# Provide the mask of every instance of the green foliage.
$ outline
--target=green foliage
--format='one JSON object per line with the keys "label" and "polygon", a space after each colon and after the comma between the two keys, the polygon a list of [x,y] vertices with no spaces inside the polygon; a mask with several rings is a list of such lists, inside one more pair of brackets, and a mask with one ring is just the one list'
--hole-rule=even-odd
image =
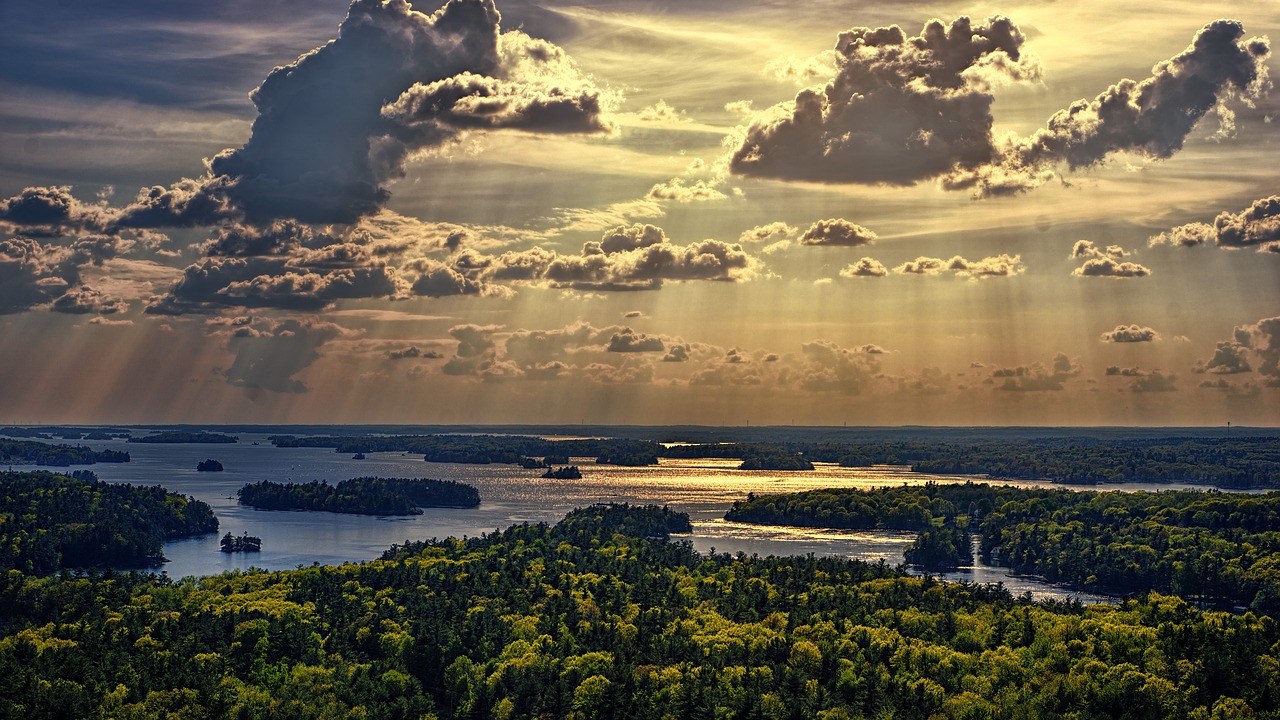
{"label": "green foliage", "polygon": [[247,535],[247,532],[238,537],[228,532],[222,538],[220,542],[220,550],[227,553],[242,552],[259,552],[261,549],[261,537]]}
{"label": "green foliage", "polygon": [[165,491],[161,486],[142,487],[99,481],[91,471],[77,471],[65,476],[44,471],[20,473],[0,472],[0,567],[40,575],[61,569],[106,565],[142,567],[163,563],[162,542],[216,531],[219,523],[206,503]]}
{"label": "green foliage", "polygon": [[130,437],[128,443],[143,443],[162,444],[185,443],[228,444],[238,442],[238,437],[219,433],[201,432],[166,431],[143,436]]}
{"label": "green foliage", "polygon": [[279,483],[268,481],[246,484],[238,492],[240,502],[260,509],[273,510],[312,510],[348,514],[399,515],[422,514],[421,507],[474,507],[480,503],[479,493],[473,486],[446,480],[362,477],[342,481],[335,486],[318,481],[307,483]]}
{"label": "green foliage", "polygon": [[936,528],[932,527],[922,530],[913,542],[904,552],[904,558],[907,563],[933,570],[949,569],[973,564],[974,559],[971,536],[966,530],[953,525],[946,525]]}
{"label": "green foliage", "polygon": [[556,526],[518,526],[480,538],[422,543],[387,560],[274,573],[242,572],[180,582],[135,575],[37,579],[10,572],[0,582],[0,697],[13,717],[45,717],[534,718],[948,718],[1275,717],[1280,708],[1280,627],[1269,618],[1202,611],[1176,599],[1153,594],[1115,606],[1039,605],[1015,599],[1002,589],[905,577],[892,568],[833,558],[697,555],[685,544],[646,539],[613,530],[662,511],[618,506],[581,510]]}
{"label": "green foliage", "polygon": [[108,463],[117,463],[130,462],[130,453],[112,450],[96,451],[85,446],[53,445],[41,442],[0,439],[0,464],[31,464],[55,467],[63,467],[101,462]]}
{"label": "green foliage", "polygon": [[[1240,606],[1280,616],[1280,492],[1255,495],[1189,491],[1139,492],[1089,492],[1019,488],[970,483],[949,485],[931,484],[862,490],[823,490],[794,494],[755,496],[734,504],[725,519],[766,524],[863,529],[930,530],[944,523],[953,525],[962,517],[981,534],[981,551],[990,561],[1080,588],[1113,593],[1160,591],[1229,607]],[[935,532],[927,540],[932,543],[941,538]]]}

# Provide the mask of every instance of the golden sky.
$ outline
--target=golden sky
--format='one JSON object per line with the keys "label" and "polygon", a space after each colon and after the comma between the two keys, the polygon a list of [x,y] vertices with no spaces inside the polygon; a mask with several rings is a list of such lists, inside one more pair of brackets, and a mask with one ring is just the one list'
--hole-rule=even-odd
{"label": "golden sky", "polygon": [[1270,35],[1280,37],[1280,4],[1163,2],[1117,7],[1115,3],[583,2],[227,2],[201,7],[149,0],[121,8],[58,3],[0,3],[0,423],[285,422],[966,425],[1280,425],[1280,150]]}

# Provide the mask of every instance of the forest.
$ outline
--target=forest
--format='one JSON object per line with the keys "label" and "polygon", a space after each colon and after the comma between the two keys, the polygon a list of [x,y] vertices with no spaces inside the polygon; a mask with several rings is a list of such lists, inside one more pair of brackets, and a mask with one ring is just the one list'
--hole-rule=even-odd
{"label": "forest", "polygon": [[130,437],[127,442],[134,443],[169,444],[182,443],[230,444],[238,442],[238,438],[234,436],[225,434],[199,431],[165,431],[147,435]]}
{"label": "forest", "polygon": [[846,467],[863,467],[879,464],[908,465],[916,472],[939,474],[969,474],[1011,479],[1044,479],[1073,484],[1133,482],[1213,484],[1225,488],[1280,487],[1280,442],[1273,437],[1100,438],[1074,437],[1064,438],[1013,439],[1002,441],[955,441],[943,443],[917,440],[868,443],[795,442],[777,443],[730,443],[679,445],[663,448],[662,458],[746,458],[756,455],[798,454],[813,462],[835,462]]}
{"label": "forest", "polygon": [[472,486],[449,480],[361,477],[342,481],[333,486],[316,480],[309,483],[279,483],[268,481],[246,484],[237,493],[242,504],[265,510],[308,510],[350,514],[379,515],[422,515],[421,507],[473,507],[481,503],[478,491]]}
{"label": "forest", "polygon": [[87,447],[61,444],[51,444],[27,440],[10,440],[0,438],[0,464],[28,464],[55,467],[62,467],[98,463],[122,463],[130,461],[129,453],[111,450],[97,451]]}
{"label": "forest", "polygon": [[0,472],[0,568],[31,574],[53,573],[60,569],[99,566],[149,567],[163,562],[162,541],[215,532],[219,524],[208,504],[153,486],[145,487],[100,481],[91,471],[76,471],[67,476],[40,470],[36,472]]}
{"label": "forest", "polygon": [[1196,491],[1106,492],[1018,488],[968,482],[951,485],[934,483],[869,490],[844,489],[775,495],[752,495],[734,504],[725,519],[742,522],[831,528],[922,530],[953,524],[981,534],[980,552],[988,562],[1083,589],[1120,594],[1155,590],[1229,608],[1239,606],[1280,617],[1280,491],[1259,495]]}
{"label": "forest", "polygon": [[43,718],[557,718],[742,718],[843,720],[857,718],[1264,718],[1280,713],[1280,625],[1268,617],[1201,610],[1177,598],[1150,593],[1107,606],[1032,602],[1002,589],[903,576],[895,567],[834,558],[703,555],[657,531],[680,521],[658,508],[595,507],[573,512],[556,526],[521,525],[470,540],[446,539],[393,548],[380,561],[279,572],[235,572],[197,580],[114,573],[34,578],[12,570],[0,582],[0,694],[8,717]]}
{"label": "forest", "polygon": [[[485,464],[493,463],[520,464],[527,458],[553,456],[560,465],[567,464],[570,457],[593,457],[601,464],[640,466],[657,464],[662,446],[656,442],[613,438],[599,438],[564,440],[549,440],[537,437],[514,435],[444,435],[353,436],[271,436],[271,442],[278,447],[310,447],[333,448],[339,453],[399,452],[423,455],[427,462]],[[543,460],[547,464],[553,464],[551,460]]]}

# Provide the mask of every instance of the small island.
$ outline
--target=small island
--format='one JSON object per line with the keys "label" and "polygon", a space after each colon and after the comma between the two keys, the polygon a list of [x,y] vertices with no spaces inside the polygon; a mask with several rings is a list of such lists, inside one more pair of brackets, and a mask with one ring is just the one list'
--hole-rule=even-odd
{"label": "small island", "polygon": [[223,465],[218,460],[212,459],[207,459],[197,463],[196,470],[203,472],[220,472],[224,470]]}
{"label": "small island", "polygon": [[254,536],[248,536],[247,532],[238,537],[228,532],[221,538],[220,551],[225,553],[248,552],[261,552],[261,538]]}
{"label": "small island", "polygon": [[126,442],[135,443],[169,444],[186,443],[224,444],[237,443],[238,437],[219,433],[201,432],[185,432],[171,431],[169,432],[161,432],[146,436],[130,437]]}
{"label": "small island", "polygon": [[814,469],[814,465],[803,457],[799,455],[783,453],[747,456],[739,466],[739,470],[796,471],[810,471]]}
{"label": "small island", "polygon": [[531,457],[523,457],[520,462],[521,467],[525,469],[541,469],[551,467],[547,462]]}
{"label": "small island", "polygon": [[265,510],[309,510],[348,514],[381,515],[422,515],[422,507],[474,507],[480,504],[480,495],[473,486],[446,480],[364,477],[346,480],[333,486],[319,481],[307,483],[279,483],[268,481],[247,484],[238,491],[239,501],[243,504]]}
{"label": "small island", "polygon": [[129,453],[111,450],[96,451],[84,446],[57,445],[27,440],[10,440],[0,439],[0,463],[9,464],[30,464],[60,467],[83,464],[104,463],[124,463],[130,461]]}
{"label": "small island", "polygon": [[574,466],[568,466],[564,467],[549,469],[540,477],[552,479],[580,479],[582,476],[578,467]]}
{"label": "small island", "polygon": [[353,460],[364,460],[367,458],[363,452],[355,452],[352,457]]}

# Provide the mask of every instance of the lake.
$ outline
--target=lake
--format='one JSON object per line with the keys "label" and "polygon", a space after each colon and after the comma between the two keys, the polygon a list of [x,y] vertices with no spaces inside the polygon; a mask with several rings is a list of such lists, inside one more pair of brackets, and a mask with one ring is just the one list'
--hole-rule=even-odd
{"label": "lake", "polygon": [[[144,444],[117,440],[84,442],[95,449],[127,450],[131,463],[88,465],[104,481],[160,486],[209,503],[220,520],[220,533],[166,544],[163,571],[170,576],[207,575],[250,566],[273,570],[371,560],[395,543],[433,538],[474,536],[520,523],[555,522],[574,508],[602,502],[667,505],[690,514],[694,533],[685,537],[696,550],[767,555],[818,554],[898,564],[915,534],[906,532],[825,530],[730,523],[722,518],[733,502],[753,493],[794,492],[824,488],[867,488],[888,485],[965,482],[976,478],[915,473],[904,467],[845,468],[820,462],[812,472],[739,471],[738,460],[664,460],[656,467],[620,467],[594,464],[593,458],[573,458],[583,473],[578,480],[542,479],[540,470],[525,470],[515,466],[425,463],[418,454],[368,453],[363,461],[322,448],[275,448],[264,435],[242,433],[238,444]],[[241,506],[234,496],[243,484],[265,480],[281,482],[338,481],[361,476],[433,478],[462,481],[477,487],[483,500],[479,507],[467,509],[425,509],[423,516],[377,517],[302,511],[267,511]],[[1107,601],[1107,597],[1069,591],[1029,578],[1011,576],[1006,568],[980,566],[943,574],[944,579],[1002,583],[1017,595],[1028,590],[1037,598],[1078,598],[1084,602]],[[220,534],[227,532],[257,536],[263,540],[261,553],[220,553]],[[224,472],[197,472],[196,463],[209,457],[223,463]],[[1113,487],[1128,490],[1176,489],[1191,486],[1131,484]],[[1011,482],[1024,487],[1051,486],[1046,482]]]}

